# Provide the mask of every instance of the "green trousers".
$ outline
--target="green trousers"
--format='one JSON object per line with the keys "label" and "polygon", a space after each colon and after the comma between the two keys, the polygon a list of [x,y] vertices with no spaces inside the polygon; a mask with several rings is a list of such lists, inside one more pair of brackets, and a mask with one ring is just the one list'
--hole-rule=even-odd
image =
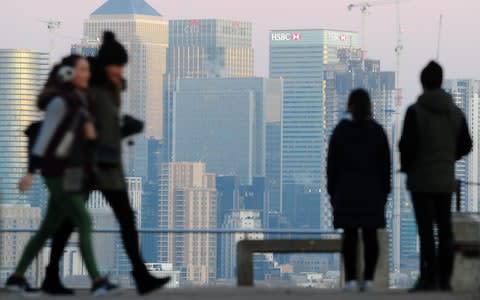
{"label": "green trousers", "polygon": [[95,261],[91,239],[92,223],[90,216],[85,205],[84,195],[65,193],[63,187],[63,183],[61,178],[44,178],[50,194],[47,211],[45,216],[39,229],[29,241],[17,266],[16,273],[23,275],[27,269],[49,238],[58,231],[59,227],[67,220],[71,221],[78,230],[80,249],[85,265],[89,274],[92,279],[99,278],[100,274]]}

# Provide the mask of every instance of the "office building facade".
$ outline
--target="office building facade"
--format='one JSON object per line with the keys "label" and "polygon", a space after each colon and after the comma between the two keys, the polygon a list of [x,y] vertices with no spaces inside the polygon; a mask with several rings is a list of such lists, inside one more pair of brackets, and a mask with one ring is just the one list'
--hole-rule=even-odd
{"label": "office building facade", "polygon": [[323,151],[327,132],[325,124],[325,90],[324,73],[326,65],[339,62],[338,50],[345,48],[358,48],[359,41],[358,34],[353,32],[321,29],[309,30],[276,30],[270,32],[270,78],[283,78],[284,90],[282,110],[282,120],[281,139],[282,143],[281,162],[281,192],[282,200],[281,205],[282,211],[290,220],[292,227],[320,228],[321,211],[316,212],[318,217],[310,224],[305,224],[303,216],[294,215],[298,208],[305,207],[302,203],[303,196],[309,198],[318,193],[318,203],[314,209],[320,206],[320,201],[327,204],[328,200],[320,197],[325,186],[324,174],[326,157]]}
{"label": "office building facade", "polygon": [[280,111],[281,95],[281,80],[277,79],[249,78],[212,78],[210,79],[183,79],[178,81],[178,85],[174,94],[173,135],[173,160],[178,161],[200,161],[206,163],[208,172],[224,175],[239,175],[241,184],[251,184],[254,176],[265,176],[265,157],[266,119],[271,117],[272,111]]}
{"label": "office building facade", "polygon": [[[217,199],[215,175],[206,172],[206,165],[201,163],[177,162],[162,165],[160,177],[159,206],[159,223],[161,229],[173,228],[178,229],[217,228]],[[173,263],[174,269],[181,272],[182,280],[194,285],[205,285],[213,282],[216,278],[216,236],[212,234],[181,234],[174,233],[160,235],[159,249],[160,263]]]}
{"label": "office building facade", "polygon": [[[109,0],[92,13],[84,25],[84,41],[100,41],[104,31],[109,30],[114,32],[119,40],[126,48],[129,54],[129,61],[125,73],[128,84],[128,88],[122,97],[122,110],[146,122],[144,136],[161,139],[163,134],[163,76],[166,71],[166,53],[168,45],[168,22],[153,8],[143,0],[129,0],[123,1]],[[127,175],[146,178],[147,164],[140,159],[147,157],[147,149],[145,138],[138,136],[135,146],[126,148],[125,154],[127,164],[126,169]],[[89,47],[83,47],[83,51],[87,51]]]}
{"label": "office building facade", "polygon": [[456,175],[458,179],[464,182],[461,186],[461,207],[462,211],[473,212],[478,212],[480,199],[479,190],[479,186],[474,184],[465,184],[468,182],[479,182],[480,176],[479,169],[480,169],[478,152],[480,149],[480,140],[478,137],[480,133],[480,81],[467,79],[454,79],[445,81],[444,86],[445,90],[451,94],[456,105],[464,112],[473,140],[473,148],[471,154],[465,157],[456,164]]}
{"label": "office building facade", "polygon": [[18,49],[0,49],[0,96],[2,107],[0,115],[0,204],[26,204],[29,200],[26,194],[20,192],[17,187],[19,179],[26,173],[28,153],[27,145],[28,141],[24,131],[32,122],[38,120],[40,116],[36,103],[37,97],[48,75],[49,69],[49,57],[47,53]]}
{"label": "office building facade", "polygon": [[167,70],[164,80],[164,132],[165,150],[164,162],[173,161],[172,142],[173,94],[176,89],[177,80],[187,78],[207,78],[252,77],[254,72],[252,38],[252,24],[248,22],[214,19],[189,19],[187,20],[170,20],[169,25],[169,47],[167,53]]}

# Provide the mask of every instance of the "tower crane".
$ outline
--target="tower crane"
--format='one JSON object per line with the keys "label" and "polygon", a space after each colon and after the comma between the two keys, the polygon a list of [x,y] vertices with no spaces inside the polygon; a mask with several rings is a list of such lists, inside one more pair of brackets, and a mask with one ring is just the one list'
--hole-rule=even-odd
{"label": "tower crane", "polygon": [[438,38],[437,43],[437,47],[436,60],[439,61],[440,57],[441,39],[442,35],[443,23],[443,15],[440,15],[439,24]]}
{"label": "tower crane", "polygon": [[53,53],[55,49],[55,33],[59,30],[61,26],[61,22],[57,20],[48,20],[40,19],[38,21],[47,25],[48,33],[49,31],[49,56],[50,64],[52,63],[52,59]]}
{"label": "tower crane", "polygon": [[353,11],[352,10],[357,8],[360,10],[361,14],[361,37],[360,35],[361,41],[361,49],[366,52],[366,46],[365,48],[366,38],[366,18],[367,16],[370,12],[370,8],[377,6],[387,5],[398,4],[401,2],[405,2],[410,0],[386,0],[384,1],[366,1],[357,3],[349,4],[347,7],[349,11]]}

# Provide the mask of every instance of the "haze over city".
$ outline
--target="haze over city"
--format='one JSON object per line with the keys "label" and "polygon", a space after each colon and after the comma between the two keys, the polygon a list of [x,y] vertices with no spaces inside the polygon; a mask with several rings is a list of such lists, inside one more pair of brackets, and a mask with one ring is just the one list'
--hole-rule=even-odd
{"label": "haze over city", "polygon": [[[401,86],[404,90],[405,103],[412,102],[420,91],[418,80],[418,73],[428,60],[436,57],[439,17],[442,13],[444,17],[441,39],[440,61],[445,66],[446,78],[480,78],[476,62],[477,50],[480,46],[480,37],[476,29],[480,26],[480,20],[477,15],[480,8],[480,2],[476,0],[461,0],[457,1],[443,0],[408,0],[401,2],[401,21],[404,31],[403,38],[404,50],[402,56]],[[272,29],[299,28],[326,28],[351,30],[360,32],[361,21],[359,9],[348,10],[347,5],[363,1],[338,0],[261,1],[248,0],[240,1],[206,0],[152,0],[148,2],[167,19],[204,18],[222,18],[253,22],[253,44],[255,51],[255,73],[259,76],[268,76],[268,31]],[[48,51],[49,39],[46,25],[38,21],[49,19],[58,20],[63,23],[56,40],[55,56],[60,56],[70,51],[71,44],[82,39],[83,21],[99,6],[105,2],[101,0],[75,1],[53,0],[18,0],[2,3],[0,34],[4,37],[0,43],[1,48],[28,48]],[[366,33],[366,45],[369,57],[380,59],[385,70],[395,70],[396,23],[395,3],[385,5],[373,6],[367,18]]]}
{"label": "haze over city", "polygon": [[[136,292],[141,296],[166,288],[182,289],[222,287],[267,286],[272,288],[259,298],[279,289],[340,289],[347,292],[370,292],[409,296],[407,292],[474,293],[480,292],[480,77],[476,59],[480,42],[479,0],[299,0],[295,1],[211,0],[19,0],[2,2],[0,35],[0,251],[0,299],[7,291],[25,294],[68,295],[88,287],[93,296]],[[341,292],[321,299],[346,299]],[[79,240],[67,240],[76,227]],[[283,294],[298,300],[296,291]],[[230,293],[241,296],[239,288]]]}

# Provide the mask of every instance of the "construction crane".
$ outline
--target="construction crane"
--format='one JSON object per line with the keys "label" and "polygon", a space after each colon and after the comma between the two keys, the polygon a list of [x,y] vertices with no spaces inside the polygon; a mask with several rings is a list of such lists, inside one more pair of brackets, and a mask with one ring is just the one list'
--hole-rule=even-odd
{"label": "construction crane", "polygon": [[[387,0],[385,1],[379,1],[361,2],[348,5],[348,10],[351,11],[356,8],[360,9],[362,19],[361,22],[361,49],[366,52],[365,41],[366,43],[366,18],[369,13],[370,13],[370,8],[377,6],[397,4],[401,1],[399,0]],[[401,3],[402,2],[410,1],[408,0],[402,0]]]}
{"label": "construction crane", "polygon": [[47,27],[49,34],[49,56],[50,64],[52,64],[52,60],[53,60],[52,56],[55,49],[55,36],[56,32],[60,29],[61,25],[61,22],[56,20],[46,20],[40,19],[38,21],[47,25]]}
{"label": "construction crane", "polygon": [[441,39],[442,35],[443,23],[443,15],[440,15],[439,24],[438,38],[437,43],[437,47],[436,60],[439,61],[440,57]]}

